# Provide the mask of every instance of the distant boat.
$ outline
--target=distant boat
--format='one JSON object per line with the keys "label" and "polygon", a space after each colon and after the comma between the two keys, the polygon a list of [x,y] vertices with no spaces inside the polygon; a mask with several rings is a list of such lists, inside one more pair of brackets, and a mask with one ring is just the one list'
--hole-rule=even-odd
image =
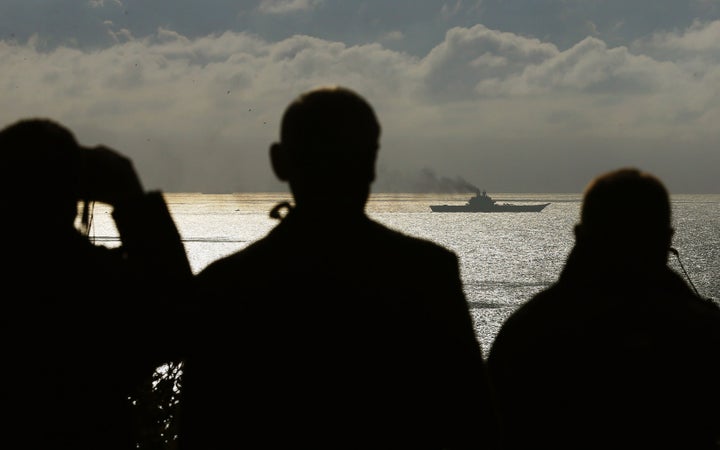
{"label": "distant boat", "polygon": [[436,212],[540,212],[551,203],[533,204],[526,204],[522,205],[506,203],[498,203],[494,200],[484,191],[479,192],[472,197],[463,205],[430,205],[431,211]]}

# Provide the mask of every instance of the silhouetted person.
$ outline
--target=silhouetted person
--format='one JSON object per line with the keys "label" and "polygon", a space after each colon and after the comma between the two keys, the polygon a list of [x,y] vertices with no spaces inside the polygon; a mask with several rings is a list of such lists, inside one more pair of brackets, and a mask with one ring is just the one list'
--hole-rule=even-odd
{"label": "silhouetted person", "polygon": [[624,168],[597,176],[585,189],[579,222],[575,228],[576,241],[557,282],[518,308],[503,324],[491,348],[488,363],[502,412],[506,449],[718,449],[720,431],[720,310],[709,300],[696,296],[686,282],[666,264],[673,234],[669,193],[655,176],[630,168]]}
{"label": "silhouetted person", "polygon": [[[4,218],[0,225],[4,263],[0,283],[4,291],[0,321],[2,367],[0,371],[0,401],[3,411],[0,439],[3,449],[134,450],[140,433],[138,416],[130,399],[163,361],[166,353],[158,353],[166,336],[168,324],[161,322],[174,290],[192,277],[182,242],[160,192],[145,192],[129,158],[103,146],[88,148],[80,146],[71,131],[50,119],[30,118],[14,122],[0,131],[0,188],[3,193]],[[80,200],[110,204],[121,242],[117,247],[95,245],[79,227],[78,208]]]}
{"label": "silhouetted person", "polygon": [[456,254],[433,243],[403,234],[371,220],[364,211],[374,177],[381,128],[370,105],[353,91],[340,87],[324,87],[302,94],[288,106],[282,119],[280,142],[270,145],[271,164],[278,178],[289,183],[295,205],[283,204],[271,214],[282,220],[267,235],[238,252],[215,261],[196,276],[203,311],[193,315],[196,329],[188,329],[189,340],[196,345],[184,364],[181,401],[180,449],[232,448],[395,449],[492,448],[497,430],[485,365],[463,291]]}

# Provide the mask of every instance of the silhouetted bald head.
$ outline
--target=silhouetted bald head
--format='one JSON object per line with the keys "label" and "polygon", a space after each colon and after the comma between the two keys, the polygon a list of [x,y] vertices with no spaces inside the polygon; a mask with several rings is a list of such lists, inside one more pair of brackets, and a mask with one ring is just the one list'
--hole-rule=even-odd
{"label": "silhouetted bald head", "polygon": [[592,180],[585,189],[582,207],[580,224],[576,227],[576,234],[579,241],[596,249],[632,253],[648,253],[662,258],[665,262],[673,231],[671,221],[671,207],[669,194],[662,182],[655,176],[634,168],[622,168],[601,175]]}
{"label": "silhouetted bald head", "polygon": [[[15,212],[40,215],[47,221],[58,219],[72,223],[77,209],[76,191],[79,172],[81,149],[73,134],[65,127],[51,120],[42,118],[32,118],[17,121],[0,131],[0,185],[6,197],[6,206],[10,206]],[[36,202],[42,202],[43,207],[39,209]]]}
{"label": "silhouetted bald head", "polygon": [[328,86],[315,89],[302,94],[289,104],[284,113],[281,124],[280,141],[271,147],[271,155],[275,172],[280,179],[289,182],[297,203],[335,196],[342,196],[333,200],[353,200],[364,196],[362,203],[366,200],[370,185],[375,177],[375,163],[379,146],[380,126],[372,107],[362,96],[347,88],[336,86]]}

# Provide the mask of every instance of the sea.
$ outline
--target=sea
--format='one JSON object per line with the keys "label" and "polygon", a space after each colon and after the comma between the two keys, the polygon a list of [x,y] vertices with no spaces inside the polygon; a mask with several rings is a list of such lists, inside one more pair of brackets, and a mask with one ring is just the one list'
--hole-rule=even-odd
{"label": "sea", "polygon": [[[556,280],[574,243],[573,226],[578,222],[582,195],[577,193],[490,193],[496,201],[524,204],[551,203],[540,212],[522,213],[439,213],[430,211],[430,204],[463,204],[474,194],[470,193],[437,194],[395,193],[372,193],[365,211],[372,218],[390,227],[411,235],[429,239],[452,250],[458,255],[465,294],[472,313],[477,337],[486,356],[503,321],[521,304]],[[193,272],[197,273],[214,260],[241,249],[265,235],[278,221],[269,217],[269,210],[281,201],[291,201],[290,193],[236,193],[232,194],[164,193],[170,211],[182,237]],[[718,301],[720,297],[720,194],[676,195],[671,196],[675,233],[673,245],[678,251],[679,259],[670,254],[669,265],[685,278],[701,295]],[[108,206],[97,204],[93,206],[90,235],[98,244],[112,247],[120,243]],[[331,204],[326,220],[333,221]]]}

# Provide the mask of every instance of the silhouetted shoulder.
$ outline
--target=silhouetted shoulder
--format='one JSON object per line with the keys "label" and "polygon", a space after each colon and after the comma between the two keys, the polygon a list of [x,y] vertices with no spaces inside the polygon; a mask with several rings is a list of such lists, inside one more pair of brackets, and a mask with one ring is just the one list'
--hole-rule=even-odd
{"label": "silhouetted shoulder", "polygon": [[[438,258],[457,259],[456,253],[432,241],[424,238],[409,235],[398,230],[392,229],[382,224],[375,222],[371,222],[369,226],[373,231],[371,238],[387,245],[393,246],[387,253],[401,252],[405,256],[412,255],[412,252],[426,255],[431,258]],[[403,253],[406,251],[411,253]]]}
{"label": "silhouetted shoulder", "polygon": [[328,274],[354,270],[359,274],[375,272],[380,274],[391,267],[394,274],[413,271],[418,274],[441,270],[445,266],[450,271],[457,271],[458,259],[455,253],[429,240],[408,235],[368,219],[352,226],[324,233],[289,223],[281,223],[264,237],[239,251],[209,264],[197,277],[201,284],[210,279],[222,278],[230,272],[241,270],[245,273],[256,273],[260,276],[272,276],[282,273],[291,273],[329,264]]}

